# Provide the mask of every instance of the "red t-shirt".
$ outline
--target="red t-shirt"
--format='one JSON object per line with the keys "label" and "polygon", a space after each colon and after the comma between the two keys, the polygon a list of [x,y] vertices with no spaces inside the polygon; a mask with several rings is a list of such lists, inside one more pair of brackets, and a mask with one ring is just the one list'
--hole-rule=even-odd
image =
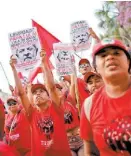
{"label": "red t-shirt", "polygon": [[[20,110],[16,115],[7,114],[6,116],[5,123],[5,129],[6,139],[9,143],[9,145],[15,148],[16,148],[17,152],[18,150],[21,155],[22,155],[26,153],[30,153],[31,151],[31,133],[29,123],[25,115],[25,114],[24,110]],[[12,129],[10,134],[10,127]],[[9,136],[10,135],[10,138]]]}
{"label": "red t-shirt", "polygon": [[89,92],[86,88],[86,84],[85,81],[80,78],[77,78],[78,88],[80,101],[81,108],[83,104],[83,103],[86,98],[90,96]]}
{"label": "red t-shirt", "polygon": [[47,112],[40,112],[36,109],[32,107],[30,109],[30,113],[29,119],[32,129],[32,150],[33,156],[71,156],[66,134],[64,122],[64,111],[60,108],[55,107],[54,104],[51,104],[46,111]]}
{"label": "red t-shirt", "polygon": [[[128,156],[130,155],[128,151],[121,149],[124,147],[125,149],[125,143],[131,145],[129,139],[129,134],[131,134],[131,89],[128,89],[124,95],[118,98],[111,98],[106,94],[105,89],[106,88],[102,87],[93,95],[86,99],[83,106],[81,115],[80,128],[81,137],[85,140],[92,140],[93,137],[93,139],[100,152],[100,156]],[[123,136],[126,137],[123,135],[126,135],[127,142],[123,142]],[[114,146],[116,151],[113,150]],[[123,154],[119,151],[122,150]],[[131,146],[130,147],[127,148],[131,148]]]}
{"label": "red t-shirt", "polygon": [[64,119],[66,130],[69,130],[76,127],[79,127],[79,125],[78,112],[74,105],[73,106],[70,102],[66,101],[63,106],[64,106]]}
{"label": "red t-shirt", "polygon": [[16,151],[7,145],[2,142],[0,142],[0,156],[20,156],[22,155],[18,155],[20,154],[16,152],[18,151]]}
{"label": "red t-shirt", "polygon": [[4,131],[4,127],[5,117],[4,106],[2,100],[0,98],[0,139],[2,139]]}

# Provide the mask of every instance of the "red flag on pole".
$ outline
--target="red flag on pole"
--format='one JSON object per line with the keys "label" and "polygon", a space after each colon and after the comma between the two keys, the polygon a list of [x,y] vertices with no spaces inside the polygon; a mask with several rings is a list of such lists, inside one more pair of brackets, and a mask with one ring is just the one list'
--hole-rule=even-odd
{"label": "red flag on pole", "polygon": [[[40,41],[42,48],[44,48],[46,52],[48,59],[49,60],[49,59],[52,54],[53,47],[53,43],[56,43],[61,41],[58,39],[49,32],[44,28],[36,22],[33,20],[32,21],[32,26],[37,28],[37,30]],[[29,77],[29,81],[32,82],[37,75],[37,74],[42,72],[41,67],[37,67],[30,75]],[[51,69],[55,69],[54,68],[51,62],[49,61],[49,65]]]}
{"label": "red flag on pole", "polygon": [[49,57],[49,59],[52,54],[53,47],[53,43],[56,43],[61,41],[58,39],[49,32],[44,28],[36,22],[33,20],[32,21],[32,26],[36,27],[37,29],[38,34],[40,41],[41,45],[45,50],[48,57]]}
{"label": "red flag on pole", "polygon": [[29,75],[29,79],[28,77],[29,82],[32,82],[39,73],[42,73],[42,71],[41,67],[38,67],[34,69],[33,72],[32,71]]}

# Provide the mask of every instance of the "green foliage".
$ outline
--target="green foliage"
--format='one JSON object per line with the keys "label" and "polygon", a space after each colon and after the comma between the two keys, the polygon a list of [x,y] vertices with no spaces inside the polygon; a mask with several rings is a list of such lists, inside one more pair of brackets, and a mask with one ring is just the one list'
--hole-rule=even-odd
{"label": "green foliage", "polygon": [[104,3],[103,1],[102,9],[98,10],[96,10],[95,15],[99,20],[99,22],[98,26],[103,32],[103,34],[99,34],[100,38],[102,39],[108,37],[113,37],[118,38],[124,40],[124,42],[128,44],[127,42],[131,41],[131,36],[128,34],[131,34],[131,27],[129,27],[127,31],[125,28],[126,27],[121,27],[119,21],[118,22],[118,17],[120,13],[119,11],[120,11],[116,2],[117,1],[105,1]]}

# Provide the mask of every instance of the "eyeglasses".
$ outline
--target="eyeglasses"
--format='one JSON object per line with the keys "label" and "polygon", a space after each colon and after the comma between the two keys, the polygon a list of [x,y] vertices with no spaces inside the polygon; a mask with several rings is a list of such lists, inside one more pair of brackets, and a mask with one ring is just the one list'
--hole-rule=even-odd
{"label": "eyeglasses", "polygon": [[17,101],[11,100],[7,102],[8,107],[9,106],[12,106],[17,104]]}
{"label": "eyeglasses", "polygon": [[79,69],[80,68],[90,67],[90,65],[86,63],[87,64],[83,64],[79,65]]}

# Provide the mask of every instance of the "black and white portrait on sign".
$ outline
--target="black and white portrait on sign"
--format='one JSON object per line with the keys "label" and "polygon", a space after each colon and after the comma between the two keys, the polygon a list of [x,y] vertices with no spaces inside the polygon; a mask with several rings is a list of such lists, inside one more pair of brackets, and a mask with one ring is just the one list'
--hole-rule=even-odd
{"label": "black and white portrait on sign", "polygon": [[27,47],[24,47],[16,50],[16,56],[18,60],[22,63],[30,61],[32,61],[36,60],[37,55],[38,53],[38,49],[36,45],[34,44]]}
{"label": "black and white portrait on sign", "polygon": [[11,50],[13,55],[16,57],[17,61],[16,68],[20,71],[28,72],[32,70],[39,64],[40,60],[40,52],[41,46],[38,35],[37,30],[34,26],[33,28],[26,29],[19,31],[11,33],[7,36],[9,36],[9,41]]}
{"label": "black and white portrait on sign", "polygon": [[87,42],[88,42],[90,35],[88,32],[80,32],[82,33],[77,33],[73,35],[73,44],[79,45],[78,46],[86,43]]}

